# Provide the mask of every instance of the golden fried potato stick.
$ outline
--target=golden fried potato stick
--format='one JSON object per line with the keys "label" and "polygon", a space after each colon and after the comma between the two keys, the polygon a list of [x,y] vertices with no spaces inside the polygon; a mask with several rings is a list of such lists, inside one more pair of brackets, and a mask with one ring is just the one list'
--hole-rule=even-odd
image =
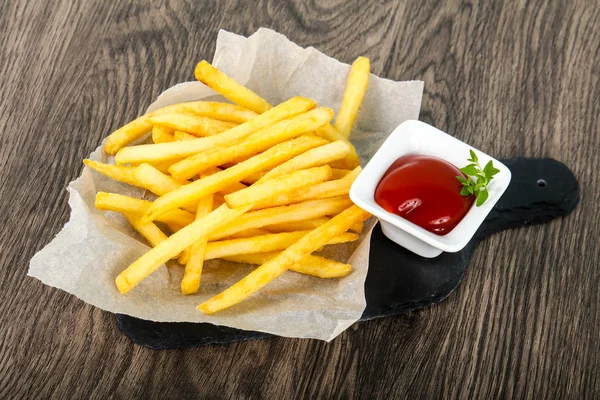
{"label": "golden fried potato stick", "polygon": [[290,232],[297,231],[307,231],[315,229],[320,226],[326,222],[328,222],[330,218],[326,217],[316,217],[318,218],[307,219],[298,221],[281,223],[264,226],[262,229],[272,233]]}
{"label": "golden fried potato stick", "polygon": [[212,136],[230,129],[238,125],[234,123],[222,121],[206,117],[195,116],[186,114],[167,113],[169,114],[161,114],[146,118],[146,121],[154,125],[163,126],[174,130],[183,131],[200,137],[207,136]]}
{"label": "golden fried potato stick", "polygon": [[126,217],[131,225],[141,236],[145,238],[152,247],[156,246],[160,243],[168,238],[160,229],[153,223],[142,223],[139,217],[125,214]]}
{"label": "golden fried potato stick", "polygon": [[206,216],[195,221],[172,235],[166,240],[162,242],[143,255],[117,276],[115,282],[119,291],[123,294],[128,292],[168,260],[176,256],[183,250],[207,235],[218,227],[231,221],[238,217],[247,211],[248,207],[230,210],[225,204]]}
{"label": "golden fried potato stick", "polygon": [[326,244],[335,237],[345,232],[354,223],[363,221],[370,217],[368,213],[355,205],[353,205],[326,223],[307,234],[283,251],[277,256],[259,267],[244,278],[226,290],[201,304],[198,309],[204,313],[211,314],[230,307],[242,301],[285,272],[288,268],[297,263],[305,257]]}
{"label": "golden fried potato stick", "polygon": [[[201,276],[204,261],[207,242],[207,237],[204,236],[188,248],[189,252],[187,261],[185,264],[185,269],[183,278],[181,284],[181,290],[182,294],[192,294],[197,292],[200,286]],[[211,195],[199,200],[197,210],[196,219],[199,220],[212,212],[213,200],[213,196]]]}
{"label": "golden fried potato stick", "polygon": [[144,217],[145,221],[152,221],[159,215],[178,207],[193,203],[199,199],[219,191],[233,184],[242,180],[245,176],[258,171],[274,167],[303,152],[321,144],[320,139],[308,136],[302,136],[277,145],[256,156],[225,170],[183,186],[156,199]]}
{"label": "golden fried potato stick", "polygon": [[116,154],[119,150],[135,140],[139,139],[152,131],[152,125],[146,122],[146,118],[142,116],[121,127],[109,135],[106,141],[104,148],[105,152],[112,155]]}
{"label": "golden fried potato stick", "polygon": [[[207,260],[236,255],[259,253],[284,249],[296,242],[310,231],[298,231],[294,232],[275,233],[252,237],[209,242],[206,247],[205,259]],[[354,241],[358,239],[358,234],[345,232],[331,239],[327,244],[336,244]]]}
{"label": "golden fried potato stick", "polygon": [[332,175],[331,179],[334,180],[343,178],[345,176],[353,170],[348,169],[344,169],[332,168]]}
{"label": "golden fried potato stick", "polygon": [[159,171],[158,169],[147,163],[143,163],[136,167],[133,174],[135,179],[139,182],[140,186],[159,196],[161,196],[167,193],[178,189],[187,182],[181,182]]}
{"label": "golden fried potato stick", "polygon": [[[118,212],[140,218],[146,213],[152,202],[146,200],[134,198],[118,194],[102,192],[98,192],[96,195],[95,205],[97,209]],[[160,216],[157,221],[168,224],[177,230],[192,223],[195,219],[194,214],[180,209],[176,209]]]}
{"label": "golden fried potato stick", "polygon": [[123,148],[116,154],[115,163],[120,164],[163,161],[184,158],[215,147],[226,147],[239,143],[252,133],[277,122],[314,109],[317,104],[313,101],[302,97],[294,97],[258,116],[221,134],[183,142],[178,142],[135,146]]}
{"label": "golden fried potato stick", "polygon": [[298,189],[324,182],[331,176],[331,169],[327,164],[323,166],[301,170],[278,176],[264,182],[258,182],[245,189],[236,192],[225,196],[225,199],[229,207],[239,207],[243,205],[266,202],[280,195],[284,195]]}
{"label": "golden fried potato stick", "polygon": [[364,57],[359,57],[353,62],[349,75],[341,106],[335,121],[335,127],[344,137],[349,138],[355,121],[367,90],[370,74],[370,63],[368,58]]}
{"label": "golden fried potato stick", "polygon": [[143,188],[140,184],[134,177],[133,173],[136,167],[120,166],[109,164],[105,164],[94,160],[84,159],[83,162],[87,167],[89,167],[97,172],[102,174],[117,181],[129,184],[130,185],[138,187]]}
{"label": "golden fried potato stick", "polygon": [[195,76],[197,80],[203,83],[232,102],[260,114],[272,108],[268,102],[249,89],[245,87],[214,67],[208,61],[203,60],[197,64],[195,71]]}
{"label": "golden fried potato stick", "polygon": [[[250,185],[256,182],[261,178],[268,172],[266,171],[259,171],[261,172],[257,172],[246,177],[241,181],[244,183]],[[332,168],[332,175],[334,174]]]}
{"label": "golden fried potato stick", "polygon": [[274,168],[256,183],[261,183],[273,178],[296,171],[319,166],[344,158],[351,150],[346,141],[340,141],[331,142],[319,147],[309,150],[278,166]]}
{"label": "golden fried potato stick", "polygon": [[288,222],[293,222],[331,215],[338,214],[353,204],[347,196],[340,196],[338,197],[308,201],[288,206],[274,207],[256,211],[249,212],[228,225],[220,227],[219,229],[209,235],[208,241],[214,241],[231,236],[239,232],[249,229],[260,228],[271,225]]}
{"label": "golden fried potato stick", "polygon": [[[289,267],[289,271],[315,276],[321,278],[339,278],[348,275],[352,269],[351,265],[342,263],[319,256],[307,255],[298,262]],[[272,252],[222,257],[224,260],[241,263],[260,265],[265,263],[281,253],[277,251]]]}
{"label": "golden fried potato stick", "polygon": [[176,140],[181,141],[185,141],[190,140],[197,139],[197,136],[192,135],[188,133],[181,131],[174,131],[173,135],[175,139]]}
{"label": "golden fried potato stick", "polygon": [[237,233],[230,236],[224,239],[236,239],[245,238],[264,235],[271,233],[273,233],[262,229],[256,228],[252,228],[254,229],[248,229]]}
{"label": "golden fried potato stick", "polygon": [[343,160],[336,161],[330,165],[335,168],[352,169],[360,165],[360,160],[356,151],[354,147],[348,140],[345,136],[338,132],[336,128],[329,124],[328,124],[316,130],[317,135],[326,139],[332,142],[339,140],[345,140],[352,150]]}
{"label": "golden fried potato stick", "polygon": [[[161,172],[165,174],[169,174],[168,170],[171,165],[180,160],[173,160],[169,161],[163,161],[152,163],[148,163]],[[135,165],[138,166],[142,164],[140,164]]]}
{"label": "golden fried potato stick", "polygon": [[175,141],[176,139],[174,135],[173,129],[168,128],[163,126],[155,125],[152,129],[152,141],[155,143],[166,143]]}
{"label": "golden fried potato stick", "polygon": [[333,110],[326,108],[318,108],[307,112],[278,122],[254,133],[241,143],[227,147],[220,147],[197,154],[172,165],[169,170],[171,174],[178,179],[187,179],[207,169],[222,165],[235,159],[253,156],[279,143],[292,139],[323,125],[333,118]]}
{"label": "golden fried potato stick", "polygon": [[252,209],[254,210],[297,203],[308,200],[319,199],[344,195],[347,195],[354,180],[361,171],[361,167],[357,167],[341,179],[319,183],[311,186],[307,186],[285,193],[281,193],[265,201],[255,202]]}
{"label": "golden fried potato stick", "polygon": [[191,114],[197,116],[207,117],[227,122],[242,123],[259,115],[243,107],[233,104],[221,102],[199,101],[194,101],[170,105],[150,113],[146,114],[146,118],[161,114],[168,113]]}

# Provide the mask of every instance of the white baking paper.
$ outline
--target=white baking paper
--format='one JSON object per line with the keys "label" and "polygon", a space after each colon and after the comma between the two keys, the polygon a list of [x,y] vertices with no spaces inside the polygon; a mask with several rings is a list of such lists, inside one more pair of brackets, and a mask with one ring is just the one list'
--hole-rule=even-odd
{"label": "white baking paper", "polygon": [[[71,214],[69,221],[55,239],[33,257],[30,264],[29,275],[48,285],[67,291],[88,303],[108,311],[160,322],[204,322],[291,337],[331,340],[359,319],[365,307],[364,284],[368,268],[370,229],[366,229],[359,242],[345,245],[331,246],[326,251],[327,255],[352,264],[353,272],[343,279],[322,279],[288,272],[239,305],[210,316],[197,311],[196,306],[238,281],[255,267],[215,260],[205,263],[200,293],[186,297],[179,292],[183,268],[175,263],[160,268],[125,296],[117,291],[114,280],[119,273],[149,248],[120,214],[96,210],[94,206],[95,194],[99,191],[114,192],[142,198],[144,191],[111,180],[86,167],[79,178],[68,185]],[[303,49],[276,32],[261,28],[248,38],[220,30],[213,65],[275,104],[297,95],[313,98],[321,105],[339,109],[350,67],[312,48]],[[352,138],[364,165],[395,127],[405,120],[418,118],[423,88],[422,81],[395,82],[372,75],[367,93]],[[213,97],[215,93],[199,82],[190,82],[177,85],[167,90],[149,107],[149,111],[170,104]],[[89,158],[114,163],[100,146]]]}

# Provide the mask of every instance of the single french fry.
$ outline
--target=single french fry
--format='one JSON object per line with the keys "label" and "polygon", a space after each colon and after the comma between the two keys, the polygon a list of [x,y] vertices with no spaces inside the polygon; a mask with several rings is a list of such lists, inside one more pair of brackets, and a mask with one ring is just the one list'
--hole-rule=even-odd
{"label": "single french fry", "polygon": [[349,228],[350,231],[357,233],[361,233],[364,229],[364,224],[361,220],[361,222],[356,223]]}
{"label": "single french fry", "polygon": [[263,229],[269,232],[275,233],[311,230],[315,229],[326,222],[329,221],[329,217],[318,217],[315,218],[297,221],[291,222],[287,222],[264,226]]}
{"label": "single french fry", "polygon": [[[146,213],[152,202],[145,200],[113,193],[99,192],[96,195],[95,205],[97,209],[102,210],[113,211],[122,213],[126,215],[141,217]],[[165,223],[178,230],[194,221],[194,214],[180,209],[176,209],[160,216],[157,221]]]}
{"label": "single french fry", "polygon": [[243,205],[264,202],[283,194],[305,187],[323,182],[329,179],[331,175],[331,168],[327,165],[311,168],[297,171],[275,177],[264,182],[259,182],[247,188],[225,196],[225,199],[229,207],[239,207]]}
{"label": "single french fry", "polygon": [[129,215],[125,214],[126,217],[131,225],[141,236],[145,238],[152,247],[156,246],[160,243],[168,238],[154,223],[142,223],[139,217],[133,215]]}
{"label": "single french fry", "polygon": [[159,215],[172,209],[192,203],[203,197],[213,194],[241,180],[248,175],[255,172],[274,167],[303,152],[321,144],[320,138],[302,136],[279,144],[262,153],[232,167],[207,177],[183,186],[156,199],[144,217],[146,221],[152,221]]}
{"label": "single french fry", "polygon": [[[284,249],[296,242],[310,231],[297,231],[295,232],[289,232],[268,234],[254,237],[209,242],[206,247],[205,258],[207,260],[236,255],[259,253]],[[359,239],[357,234],[345,232],[332,238],[327,244],[334,244],[350,242]]]}
{"label": "single french fry", "polygon": [[[158,170],[164,174],[169,174],[168,170],[171,165],[180,160],[173,160],[169,161],[164,161],[152,163],[148,163]],[[140,164],[135,165],[138,166],[142,164]]]}
{"label": "single french fry", "polygon": [[247,121],[259,115],[243,107],[233,104],[221,102],[197,101],[185,102],[167,106],[153,112],[146,114],[146,118],[161,114],[170,113],[183,113],[212,118],[218,120],[237,123],[239,124]]}
{"label": "single french fry", "polygon": [[297,137],[304,133],[309,132],[326,123],[333,117],[333,110],[326,108],[318,108],[307,112],[278,122],[254,133],[241,143],[232,146],[215,148],[192,156],[172,165],[169,170],[172,175],[178,179],[187,179],[203,171],[213,167],[219,166],[238,158],[252,156],[264,151],[277,144]]}
{"label": "single french fry", "polygon": [[[267,172],[268,171],[261,171],[252,174],[246,177],[241,181],[244,183],[250,185],[256,182],[264,176]],[[332,176],[333,174],[333,168],[332,170]]]}
{"label": "single french fry", "polygon": [[[188,258],[185,267],[184,275],[181,284],[181,292],[184,294],[192,294],[197,292],[200,286],[202,269],[205,258],[205,254],[207,242],[207,237],[204,236],[187,248],[188,253]],[[211,195],[199,200],[197,209],[196,220],[199,220],[212,212],[213,200],[213,196]]]}
{"label": "single french fry", "polygon": [[257,236],[265,235],[274,232],[269,232],[269,231],[257,228],[253,228],[255,229],[249,229],[239,232],[228,237],[223,239],[234,239],[247,238]]}
{"label": "single french fry", "polygon": [[368,58],[364,57],[359,57],[353,62],[349,75],[341,106],[335,122],[335,127],[344,137],[349,138],[355,121],[367,90],[370,74],[370,63]]}
{"label": "single french fry", "polygon": [[107,138],[104,149],[106,153],[113,155],[117,153],[121,148],[151,132],[152,128],[152,125],[146,122],[146,118],[143,116],[134,120],[113,132]]}
{"label": "single french fry", "polygon": [[[307,255],[298,262],[289,267],[289,271],[315,276],[321,278],[339,278],[348,275],[352,269],[351,265],[342,263],[319,256]],[[280,254],[279,250],[272,252],[222,257],[226,260],[241,263],[260,265],[265,263]]]}
{"label": "single french fry", "polygon": [[333,161],[344,158],[351,150],[346,141],[340,141],[331,142],[319,147],[309,150],[278,166],[274,168],[256,183],[260,183],[276,177],[296,171],[327,164]]}
{"label": "single french fry", "polygon": [[348,194],[351,186],[354,180],[361,171],[361,167],[357,167],[343,178],[337,180],[319,183],[314,185],[304,187],[285,193],[281,193],[268,199],[268,200],[255,202],[252,209],[254,210],[298,203],[309,200],[320,199],[339,196]]}
{"label": "single french fry", "polygon": [[326,139],[332,142],[339,140],[345,140],[351,148],[351,152],[342,160],[335,161],[330,165],[334,168],[352,169],[360,165],[360,159],[353,145],[349,142],[347,138],[337,131],[337,129],[330,124],[326,124],[315,131],[317,135]]}
{"label": "single french fry", "polygon": [[354,223],[363,221],[370,217],[367,212],[353,205],[326,223],[305,235],[274,258],[263,264],[241,280],[221,293],[201,304],[198,309],[204,313],[211,314],[230,307],[242,301],[285,272],[288,268],[297,263],[304,257],[310,254],[317,249],[325,245],[332,239],[348,230]]}
{"label": "single french fry", "polygon": [[179,189],[184,183],[177,180],[161,172],[150,164],[144,163],[136,167],[133,174],[135,179],[138,181],[141,186],[155,194],[161,196],[169,192]]}
{"label": "single french fry", "polygon": [[[239,182],[235,182],[230,185],[226,187],[219,191],[220,194],[224,196],[225,195],[236,192],[243,189],[247,188],[247,186]],[[202,177],[206,177],[214,174],[221,171],[221,169],[217,168],[210,168],[202,173],[201,175]],[[221,199],[223,200],[219,205],[223,204],[225,199]],[[188,182],[186,181],[182,181],[186,183]]]}
{"label": "single french fry", "polygon": [[337,214],[349,207],[352,203],[347,196],[339,196],[341,197],[331,198],[309,201],[288,206],[275,207],[256,211],[249,212],[227,225],[221,227],[209,235],[208,241],[214,241],[231,236],[237,233],[248,229],[259,228],[271,225],[288,222],[295,222],[324,216]]}
{"label": "single french fry", "polygon": [[196,136],[212,136],[230,129],[238,125],[237,124],[222,121],[206,117],[195,116],[187,114],[180,114],[171,113],[167,114],[161,114],[146,118],[146,121],[154,125],[163,126],[175,130],[187,132]]}
{"label": "single french fry", "polygon": [[100,173],[117,181],[129,184],[130,185],[138,187],[142,187],[139,183],[134,177],[133,173],[136,167],[120,166],[109,164],[105,164],[94,160],[84,159],[83,162],[86,166]]}
{"label": "single french fry", "polygon": [[167,127],[156,125],[152,129],[152,141],[155,143],[165,143],[172,142],[176,140],[173,133],[173,130]]}
{"label": "single french fry", "polygon": [[175,139],[175,140],[182,141],[186,141],[190,140],[197,139],[197,136],[192,135],[188,133],[181,131],[174,131],[173,135]]}
{"label": "single french fry", "polygon": [[314,101],[301,97],[294,97],[266,112],[244,123],[218,135],[200,138],[183,142],[179,142],[156,144],[133,146],[120,149],[115,158],[115,163],[122,164],[164,161],[184,158],[215,147],[226,147],[239,143],[252,133],[277,122],[314,109],[317,105]]}
{"label": "single french fry", "polygon": [[225,204],[206,216],[195,221],[172,235],[166,240],[162,242],[143,255],[117,276],[115,282],[118,289],[122,294],[127,293],[164,263],[178,254],[183,250],[207,235],[218,227],[231,221],[238,217],[247,211],[248,207],[230,210]]}
{"label": "single french fry", "polygon": [[204,60],[197,64],[195,71],[195,76],[197,80],[203,83],[223,96],[234,103],[260,114],[272,108],[268,102],[249,89],[245,87],[214,67],[208,62]]}
{"label": "single french fry", "polygon": [[352,171],[353,170],[348,169],[344,169],[332,168],[332,175],[331,180],[341,179],[342,178]]}

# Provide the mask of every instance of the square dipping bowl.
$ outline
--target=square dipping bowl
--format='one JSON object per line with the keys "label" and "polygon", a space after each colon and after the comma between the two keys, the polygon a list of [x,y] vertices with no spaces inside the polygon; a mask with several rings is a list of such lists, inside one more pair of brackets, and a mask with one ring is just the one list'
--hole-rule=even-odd
{"label": "square dipping bowl", "polygon": [[[415,120],[410,120],[401,124],[393,131],[356,179],[350,189],[350,197],[353,202],[379,219],[383,233],[391,240],[403,247],[425,258],[433,258],[444,252],[458,252],[466,246],[509,185],[511,178],[511,172],[504,164],[484,153],[428,124]],[[444,160],[460,169],[468,164],[469,152],[472,148],[475,152],[482,167],[492,159],[494,167],[501,170],[488,185],[489,198],[479,207],[474,204],[454,229],[442,236],[434,234],[403,218],[387,211],[376,203],[374,197],[375,191],[385,172],[400,157],[411,154],[433,156]]]}

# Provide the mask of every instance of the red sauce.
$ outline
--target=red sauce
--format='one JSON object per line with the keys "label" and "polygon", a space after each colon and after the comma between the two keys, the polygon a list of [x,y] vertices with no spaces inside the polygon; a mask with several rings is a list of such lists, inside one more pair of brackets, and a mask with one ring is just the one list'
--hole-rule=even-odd
{"label": "red sauce", "polygon": [[386,210],[402,217],[427,230],[438,235],[444,235],[451,231],[464,217],[474,202],[474,196],[460,196],[462,185],[455,176],[467,177],[457,168],[444,160],[435,157],[420,155],[408,155],[400,158],[394,162],[386,172],[376,188],[375,195],[375,201]]}

